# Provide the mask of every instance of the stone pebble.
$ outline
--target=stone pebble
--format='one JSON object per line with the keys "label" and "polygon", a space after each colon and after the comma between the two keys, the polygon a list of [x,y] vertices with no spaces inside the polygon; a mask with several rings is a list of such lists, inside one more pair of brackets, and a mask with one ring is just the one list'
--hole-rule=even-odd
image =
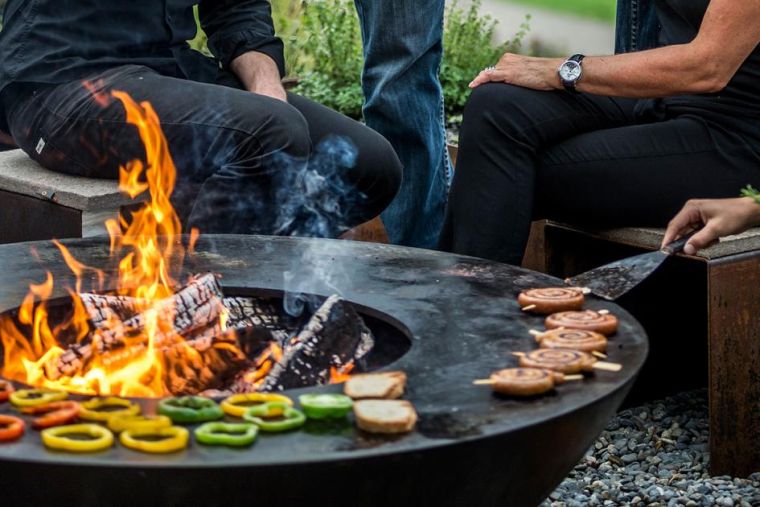
{"label": "stone pebble", "polygon": [[760,507],[760,471],[746,478],[709,475],[709,444],[707,398],[706,389],[681,393],[672,397],[620,412],[608,425],[605,430],[570,474],[543,503],[540,507],[558,507],[622,505],[654,507],[690,506],[695,507]]}

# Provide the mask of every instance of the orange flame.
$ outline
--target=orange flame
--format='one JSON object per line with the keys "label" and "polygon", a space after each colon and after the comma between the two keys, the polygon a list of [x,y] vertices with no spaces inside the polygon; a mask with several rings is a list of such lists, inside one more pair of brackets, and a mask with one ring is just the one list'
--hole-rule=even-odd
{"label": "orange flame", "polygon": [[330,368],[330,373],[329,384],[336,384],[343,383],[347,381],[351,378],[351,373],[355,366],[353,361],[349,361],[349,362],[339,368],[332,366]]}
{"label": "orange flame", "polygon": [[[199,352],[185,343],[173,328],[175,308],[171,304],[167,312],[167,299],[173,295],[176,284],[170,271],[181,263],[186,251],[180,240],[181,224],[170,202],[176,179],[176,170],[157,115],[149,102],[137,103],[124,92],[114,91],[111,96],[123,103],[127,114],[127,122],[136,126],[145,149],[146,161],[133,160],[120,169],[119,189],[134,199],[147,193],[150,198],[128,219],[110,220],[105,224],[110,236],[111,256],[119,259],[116,294],[133,298],[136,312],[144,316],[141,329],[129,329],[112,311],[107,320],[108,329],[122,332],[123,347],[111,352],[95,352],[102,343],[102,335],[91,329],[88,313],[80,297],[83,283],[92,273],[99,291],[105,286],[105,272],[81,264],[61,243],[55,243],[76,279],[75,288],[67,288],[73,302],[72,316],[50,329],[48,300],[54,292],[54,278],[49,272],[44,283],[32,286],[18,311],[18,325],[9,316],[0,320],[0,339],[5,353],[1,373],[4,377],[36,386],[89,394],[157,397],[171,394],[165,382],[165,373],[176,366],[178,361],[189,364],[197,364]],[[73,342],[94,352],[85,363],[76,365],[74,372],[62,372],[59,366],[69,359],[66,350]],[[219,329],[225,330],[226,312],[219,300]],[[162,351],[168,345],[173,345],[171,361]],[[190,251],[198,238],[198,232],[193,230]],[[226,343],[218,348],[232,347]]]}

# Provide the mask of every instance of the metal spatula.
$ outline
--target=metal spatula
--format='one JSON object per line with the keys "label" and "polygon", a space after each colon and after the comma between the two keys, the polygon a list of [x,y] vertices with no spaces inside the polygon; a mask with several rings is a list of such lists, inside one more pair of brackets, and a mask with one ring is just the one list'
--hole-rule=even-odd
{"label": "metal spatula", "polygon": [[632,289],[655,271],[669,256],[682,251],[688,241],[696,232],[695,231],[657,251],[623,259],[591,270],[571,278],[566,279],[566,283],[573,286],[589,288],[593,294],[611,301],[615,300]]}

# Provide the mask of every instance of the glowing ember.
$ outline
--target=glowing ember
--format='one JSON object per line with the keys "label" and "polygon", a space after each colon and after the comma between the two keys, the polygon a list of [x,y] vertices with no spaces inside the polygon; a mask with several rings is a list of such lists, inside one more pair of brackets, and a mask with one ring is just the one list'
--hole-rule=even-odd
{"label": "glowing ember", "polygon": [[[48,299],[54,291],[54,280],[51,274],[40,285],[32,285],[18,312],[18,326],[11,317],[0,318],[0,337],[5,352],[1,376],[36,386],[60,389],[89,394],[156,397],[173,394],[167,384],[172,372],[184,372],[187,368],[207,370],[213,365],[197,363],[210,360],[221,361],[243,356],[231,339],[211,340],[204,336],[201,345],[219,349],[217,354],[201,354],[204,348],[192,346],[191,341],[179,335],[175,327],[176,304],[172,297],[178,284],[170,273],[180,267],[186,251],[180,240],[181,224],[169,200],[175,184],[176,171],[156,113],[148,102],[138,104],[125,93],[116,91],[111,95],[125,106],[128,123],[136,125],[145,148],[146,161],[135,160],[120,169],[120,190],[134,199],[147,192],[149,199],[140,209],[132,213],[129,220],[123,217],[106,223],[111,242],[111,256],[118,260],[118,277],[115,294],[130,298],[141,325],[136,329],[110,311],[104,326],[93,329],[81,297],[83,281],[95,278],[98,291],[104,289],[105,274],[99,270],[83,265],[60,243],[56,243],[77,281],[75,287],[67,288],[73,302],[73,311],[70,317],[50,328]],[[67,347],[78,343],[91,354],[72,372],[61,373],[59,366]],[[207,305],[216,306],[213,331],[224,338],[226,333],[227,312],[220,298],[210,298]],[[117,351],[104,351],[103,341],[115,335],[123,342]],[[188,249],[192,250],[199,234],[194,229]]]}

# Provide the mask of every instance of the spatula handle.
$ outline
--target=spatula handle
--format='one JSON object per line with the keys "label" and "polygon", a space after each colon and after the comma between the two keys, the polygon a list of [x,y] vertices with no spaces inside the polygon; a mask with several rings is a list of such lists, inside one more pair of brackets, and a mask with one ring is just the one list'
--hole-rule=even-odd
{"label": "spatula handle", "polygon": [[669,255],[671,255],[678,253],[682,251],[688,242],[699,230],[696,230],[669,244],[661,250]]}

